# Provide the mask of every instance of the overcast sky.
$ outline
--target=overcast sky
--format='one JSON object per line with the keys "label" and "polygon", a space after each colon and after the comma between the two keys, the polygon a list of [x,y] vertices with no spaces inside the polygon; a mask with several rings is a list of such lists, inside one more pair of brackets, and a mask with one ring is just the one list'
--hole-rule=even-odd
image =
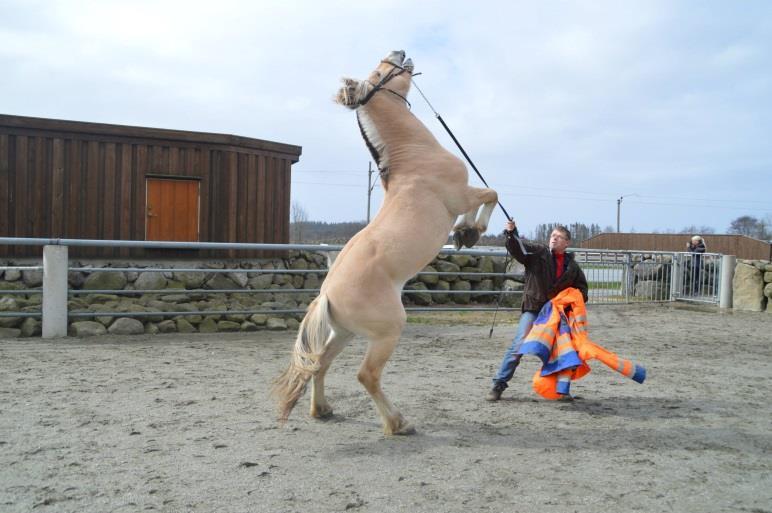
{"label": "overcast sky", "polygon": [[[343,75],[363,79],[390,49],[404,49],[416,64],[416,82],[451,128],[525,233],[540,223],[559,221],[616,226],[617,200],[622,195],[621,230],[639,232],[677,230],[696,224],[724,233],[733,219],[743,215],[772,219],[772,1],[754,1],[448,1],[386,0],[370,1],[64,1],[0,0],[0,113],[40,117],[234,134],[303,146],[303,154],[292,170],[292,199],[306,210],[311,220],[352,221],[366,218],[368,154],[352,112],[331,102]],[[449,150],[459,153],[415,88],[409,97],[415,113]],[[500,231],[505,219],[497,209],[490,231]],[[378,187],[373,192],[373,216],[382,198]],[[470,168],[470,183],[481,184]]]}

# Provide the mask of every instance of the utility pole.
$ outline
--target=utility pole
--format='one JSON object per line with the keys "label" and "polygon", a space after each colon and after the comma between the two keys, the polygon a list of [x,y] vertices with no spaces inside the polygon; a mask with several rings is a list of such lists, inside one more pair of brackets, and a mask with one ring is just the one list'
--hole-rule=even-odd
{"label": "utility pole", "polygon": [[620,196],[617,200],[617,227],[616,232],[619,233],[620,231],[620,220],[621,204],[624,197],[637,196],[637,194],[633,193],[634,194],[629,194]]}

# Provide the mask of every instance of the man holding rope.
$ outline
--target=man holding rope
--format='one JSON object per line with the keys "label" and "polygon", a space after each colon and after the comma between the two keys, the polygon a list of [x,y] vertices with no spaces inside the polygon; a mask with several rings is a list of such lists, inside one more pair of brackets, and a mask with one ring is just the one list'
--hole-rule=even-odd
{"label": "man holding rope", "polygon": [[571,287],[578,289],[586,302],[588,298],[588,285],[584,274],[574,259],[573,255],[565,251],[570,244],[571,238],[570,230],[561,225],[556,226],[551,234],[548,247],[541,244],[532,243],[521,240],[514,221],[510,220],[505,225],[506,248],[515,259],[525,266],[525,281],[522,302],[522,312],[516,333],[512,343],[505,353],[499,369],[493,379],[493,385],[486,398],[489,401],[498,401],[513,375],[521,359],[521,355],[517,353],[532,327],[539,312],[546,303],[564,289]]}

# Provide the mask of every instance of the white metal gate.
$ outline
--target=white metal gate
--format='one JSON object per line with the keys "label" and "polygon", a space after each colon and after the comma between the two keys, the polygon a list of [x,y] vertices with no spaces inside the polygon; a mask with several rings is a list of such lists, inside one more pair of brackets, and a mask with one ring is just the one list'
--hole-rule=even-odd
{"label": "white metal gate", "polygon": [[589,285],[589,303],[601,304],[643,302],[659,302],[679,300],[718,304],[720,296],[719,286],[722,268],[722,254],[708,254],[696,255],[692,253],[621,251],[607,250],[572,250],[585,275]]}

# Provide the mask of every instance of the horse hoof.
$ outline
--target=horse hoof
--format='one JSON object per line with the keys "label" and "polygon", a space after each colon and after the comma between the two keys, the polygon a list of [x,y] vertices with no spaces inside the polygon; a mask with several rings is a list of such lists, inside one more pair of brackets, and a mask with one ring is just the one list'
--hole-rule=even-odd
{"label": "horse hoof", "polygon": [[463,244],[462,240],[462,236],[460,232],[456,230],[453,234],[453,241],[454,247],[456,250],[460,250]]}
{"label": "horse hoof", "polygon": [[480,237],[480,232],[476,227],[468,226],[463,226],[453,232],[453,241],[455,249],[458,250],[463,246],[471,249]]}
{"label": "horse hoof", "polygon": [[412,425],[408,424],[403,427],[397,431],[393,433],[394,435],[401,436],[405,436],[412,435],[416,434],[416,430]]}
{"label": "horse hoof", "polygon": [[311,417],[321,420],[325,420],[331,418],[333,415],[333,408],[329,407],[323,408],[315,409],[311,411]]}
{"label": "horse hoof", "polygon": [[479,239],[480,237],[480,233],[478,229],[470,227],[463,230],[462,235],[462,241],[464,245],[468,248],[472,248]]}
{"label": "horse hoof", "polygon": [[386,427],[383,432],[387,435],[400,436],[412,435],[416,433],[416,429],[409,423],[403,420],[400,424],[396,429],[390,430]]}

